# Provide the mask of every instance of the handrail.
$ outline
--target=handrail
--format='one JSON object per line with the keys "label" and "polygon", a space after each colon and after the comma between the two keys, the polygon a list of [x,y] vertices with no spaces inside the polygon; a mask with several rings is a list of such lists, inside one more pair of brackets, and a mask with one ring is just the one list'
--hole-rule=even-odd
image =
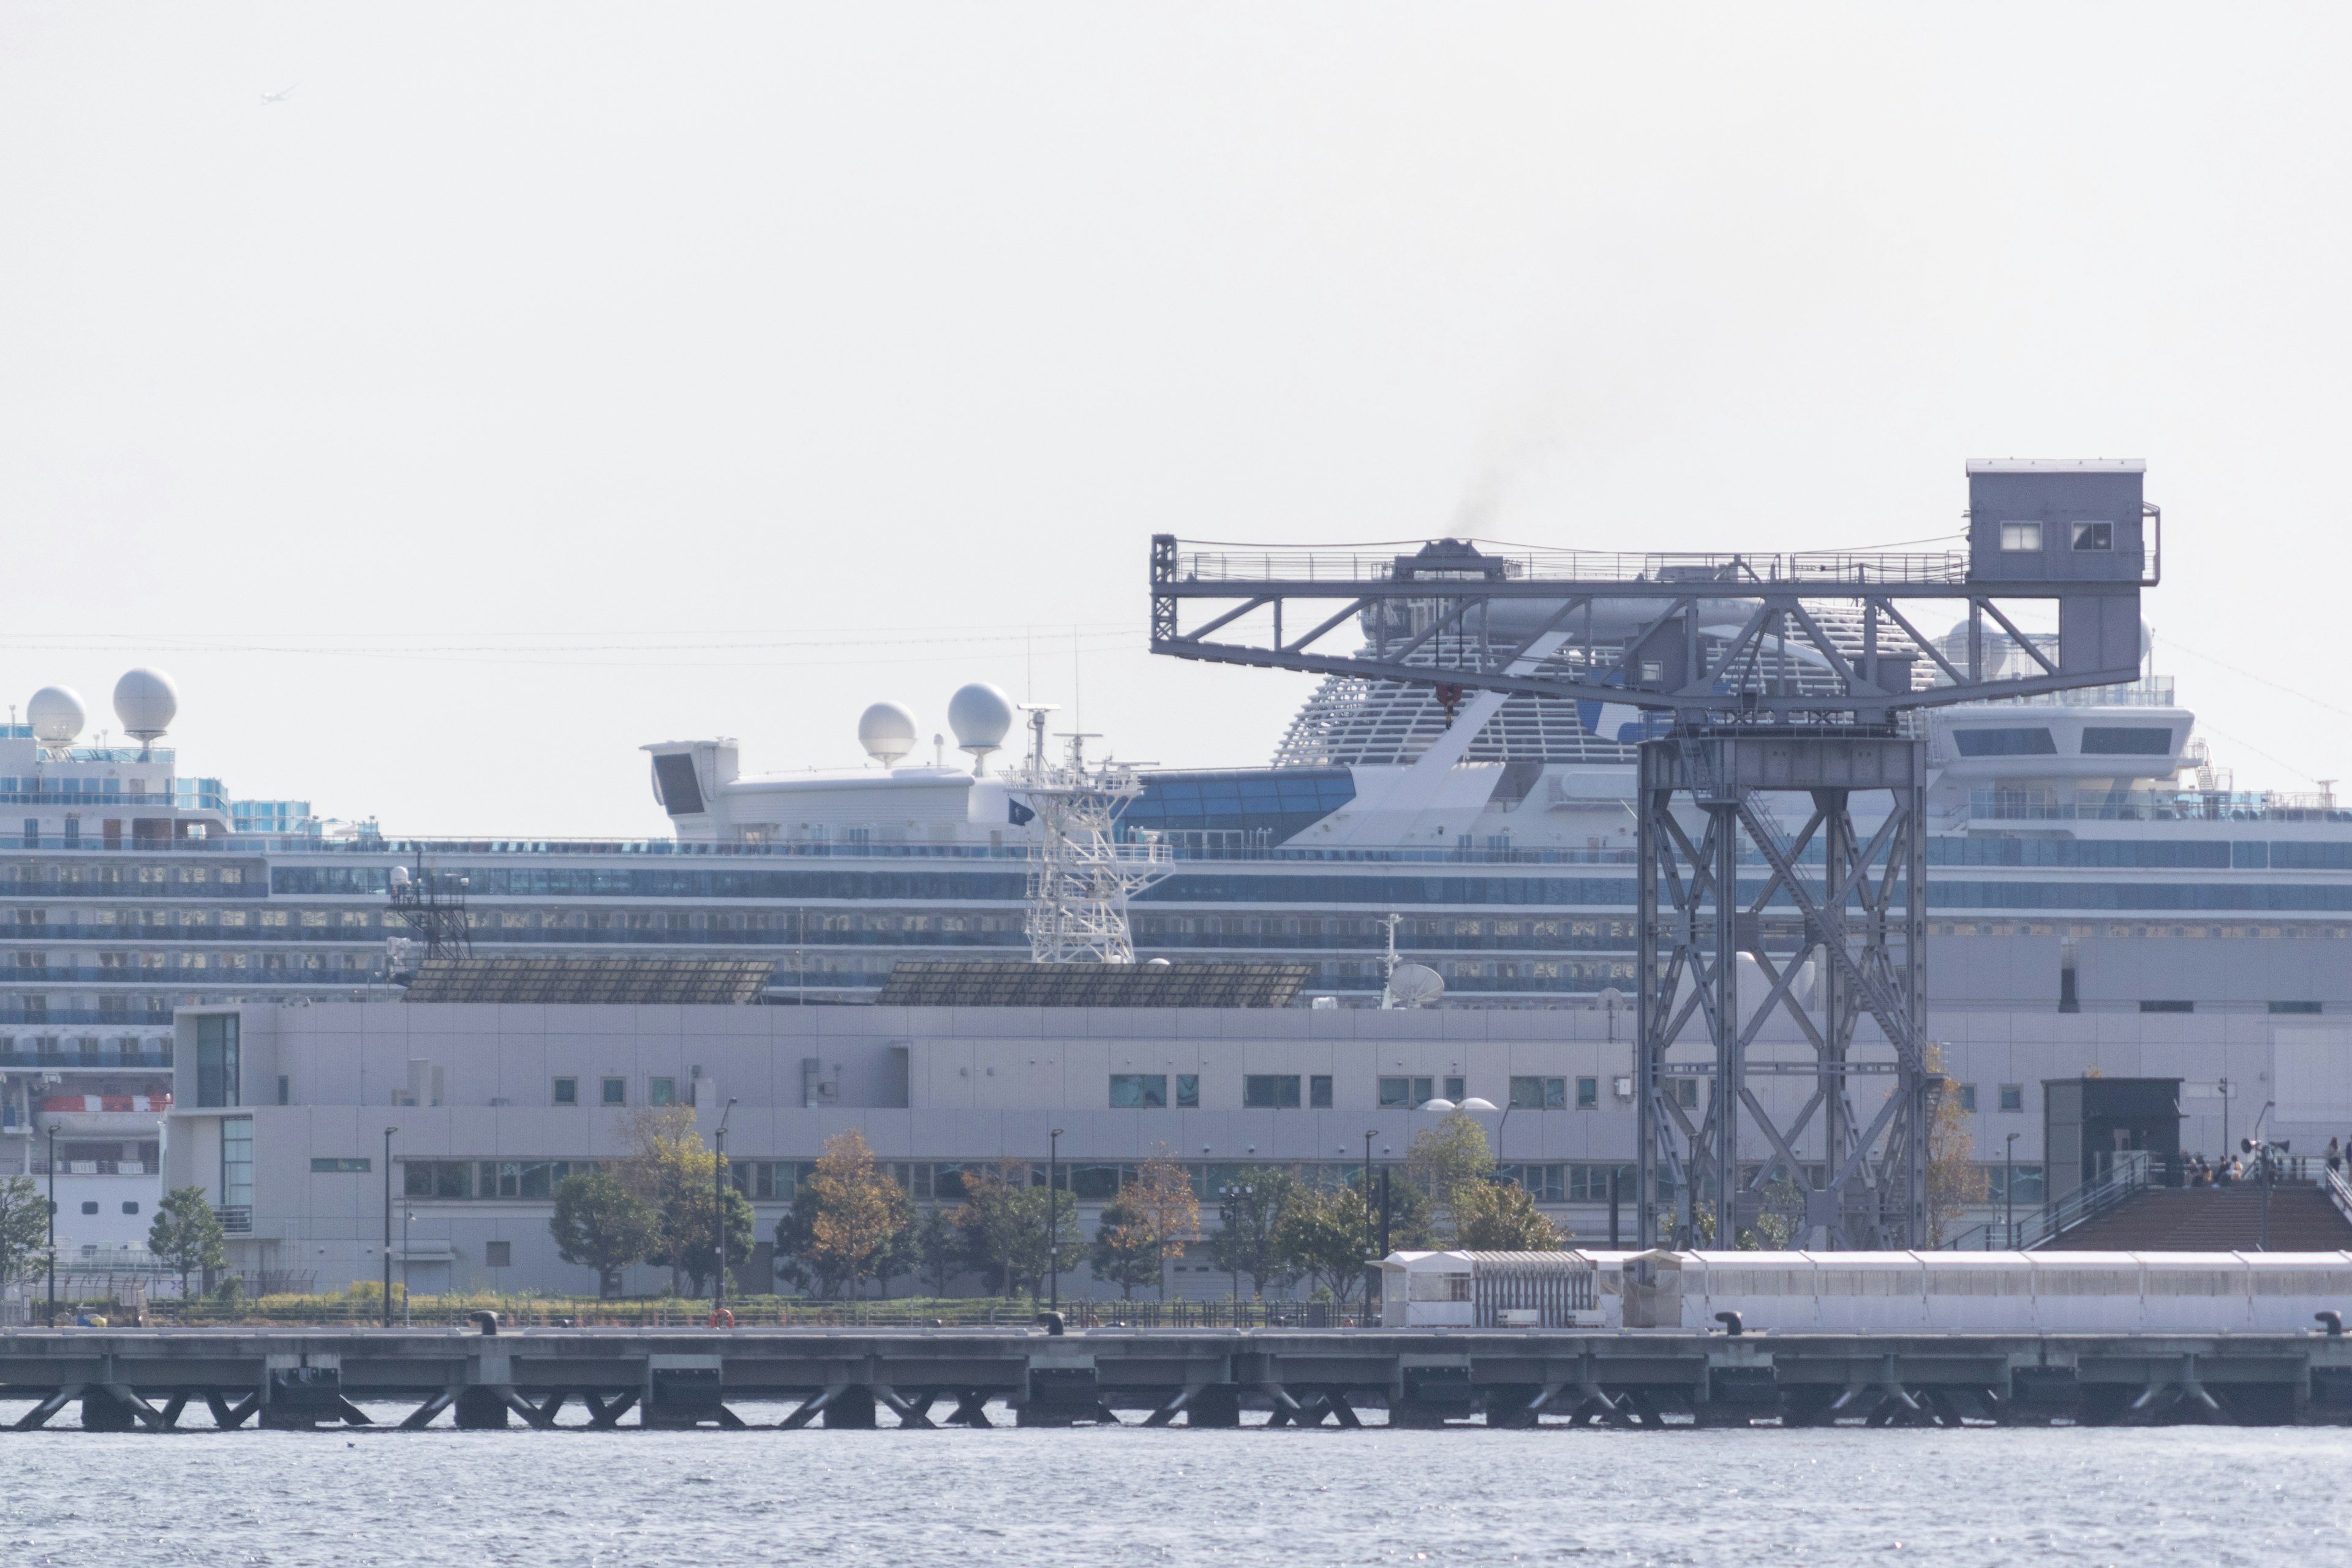
{"label": "handrail", "polygon": [[2119,1156],[2107,1173],[2012,1224],[2005,1221],[1987,1221],[1961,1231],[1941,1244],[1941,1250],[2029,1250],[2042,1246],[2126,1199],[2158,1184],[2155,1162],[2143,1153],[2135,1158]]}
{"label": "handrail", "polygon": [[2336,1208],[2348,1222],[2352,1222],[2352,1182],[2348,1182],[2341,1170],[2331,1166],[2324,1169],[2322,1175],[2323,1189]]}

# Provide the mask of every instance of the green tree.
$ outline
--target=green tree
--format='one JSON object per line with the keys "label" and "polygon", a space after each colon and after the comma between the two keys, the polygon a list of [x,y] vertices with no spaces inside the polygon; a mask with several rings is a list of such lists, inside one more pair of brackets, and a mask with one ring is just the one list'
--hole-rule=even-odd
{"label": "green tree", "polygon": [[1307,1278],[1313,1285],[1328,1290],[1333,1299],[1344,1302],[1363,1278],[1368,1259],[1368,1214],[1361,1194],[1351,1185],[1326,1191],[1302,1190],[1294,1194],[1276,1221],[1274,1235],[1275,1249],[1286,1266]]}
{"label": "green tree", "polygon": [[[756,1219],[750,1199],[730,1184],[723,1188],[728,1266],[736,1268],[749,1258],[756,1238]],[[705,1236],[699,1244],[685,1248],[680,1263],[696,1295],[703,1293],[715,1270],[716,1261],[712,1227],[713,1215],[711,1194],[705,1191],[702,1217]]]}
{"label": "green tree", "polygon": [[1458,1227],[1456,1196],[1467,1187],[1481,1184],[1496,1164],[1484,1128],[1467,1114],[1457,1110],[1444,1117],[1438,1126],[1417,1132],[1407,1151],[1406,1170],[1415,1184],[1427,1194],[1434,1207],[1435,1228],[1441,1237],[1453,1237]]}
{"label": "green tree", "polygon": [[634,1152],[624,1167],[624,1179],[650,1209],[654,1218],[654,1237],[644,1260],[671,1269],[671,1294],[679,1294],[689,1258],[699,1256],[708,1267],[712,1216],[711,1199],[716,1156],[696,1131],[696,1112],[690,1105],[641,1109],[630,1121]]}
{"label": "green tree", "polygon": [[1123,1299],[1131,1300],[1135,1286],[1154,1281],[1163,1277],[1160,1242],[1139,1208],[1130,1206],[1123,1195],[1107,1205],[1101,1213],[1089,1260],[1095,1277],[1119,1285]]}
{"label": "green tree", "polygon": [[656,1240],[656,1216],[649,1204],[618,1175],[601,1169],[571,1175],[556,1184],[554,1211],[549,1226],[562,1259],[596,1271],[600,1297],[618,1294],[620,1270],[645,1258]]}
{"label": "green tree", "polygon": [[920,1279],[931,1286],[934,1297],[947,1296],[950,1281],[967,1267],[970,1254],[969,1238],[954,1218],[954,1211],[940,1205],[926,1208],[918,1222],[907,1227]]}
{"label": "green tree", "polygon": [[993,1289],[1025,1290],[1033,1299],[1043,1293],[1045,1277],[1052,1270],[1068,1271],[1085,1252],[1075,1204],[1066,1195],[1058,1199],[1045,1186],[1032,1184],[1030,1167],[1024,1162],[1007,1162],[994,1168],[965,1173],[967,1200],[956,1217],[972,1239],[972,1252]]}
{"label": "green tree", "polygon": [[1212,1191],[1211,1198],[1218,1204],[1222,1226],[1210,1244],[1213,1259],[1221,1269],[1250,1278],[1254,1297],[1262,1300],[1268,1284],[1286,1284],[1297,1277],[1295,1269],[1285,1260],[1276,1242],[1276,1227],[1297,1186],[1289,1173],[1263,1166],[1241,1169]]}
{"label": "green tree", "polygon": [[[1409,1172],[1391,1169],[1388,1174],[1388,1249],[1392,1250],[1433,1250],[1437,1245],[1430,1200]],[[1379,1247],[1381,1186],[1379,1175],[1373,1175],[1364,1188],[1373,1247]]]}
{"label": "green tree", "polygon": [[[149,1250],[158,1262],[179,1274],[183,1299],[189,1297],[191,1277],[200,1270],[218,1269],[226,1265],[225,1234],[202,1186],[194,1185],[173,1189],[159,1202],[148,1237]],[[7,1231],[13,1229],[17,1205],[13,1188],[21,1181],[30,1194],[31,1179],[18,1176],[0,1189],[0,1272],[6,1272]],[[46,1205],[41,1205],[40,1225],[46,1226]]]}
{"label": "green tree", "polygon": [[1548,1251],[1560,1249],[1566,1240],[1556,1226],[1538,1210],[1531,1194],[1514,1182],[1493,1181],[1458,1185],[1454,1192],[1455,1247],[1475,1251]]}

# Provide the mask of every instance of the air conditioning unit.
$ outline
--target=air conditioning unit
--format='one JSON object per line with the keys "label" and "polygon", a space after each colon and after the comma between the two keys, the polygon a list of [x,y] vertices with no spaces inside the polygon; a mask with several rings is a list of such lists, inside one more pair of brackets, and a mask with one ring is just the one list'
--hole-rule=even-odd
{"label": "air conditioning unit", "polygon": [[1616,1099],[1622,1101],[1631,1101],[1633,1097],[1633,1079],[1630,1076],[1621,1075],[1612,1079],[1612,1093]]}

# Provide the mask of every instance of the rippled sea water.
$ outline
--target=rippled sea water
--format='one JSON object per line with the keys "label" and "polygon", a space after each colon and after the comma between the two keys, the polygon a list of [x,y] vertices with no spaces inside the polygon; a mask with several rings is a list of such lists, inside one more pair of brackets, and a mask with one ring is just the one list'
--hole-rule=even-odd
{"label": "rippled sea water", "polygon": [[2352,1563],[2352,1431],[2332,1429],[1596,1430],[1072,1430],[290,1433],[87,1434],[69,1429],[5,1436],[7,1484],[0,1489],[0,1564],[759,1564],[807,1558],[831,1564],[1463,1563],[1693,1564],[1866,1562],[2262,1564]]}

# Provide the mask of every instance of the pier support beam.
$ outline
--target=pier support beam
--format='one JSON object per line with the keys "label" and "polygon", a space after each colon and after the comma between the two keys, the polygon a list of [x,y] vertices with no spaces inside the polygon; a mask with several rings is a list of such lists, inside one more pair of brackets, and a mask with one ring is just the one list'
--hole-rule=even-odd
{"label": "pier support beam", "polygon": [[829,1429],[872,1429],[877,1426],[875,1394],[871,1388],[858,1385],[842,1387],[825,1405],[822,1413],[823,1426]]}
{"label": "pier support beam", "polygon": [[1239,1391],[1231,1385],[1214,1384],[1202,1387],[1188,1400],[1185,1414],[1185,1425],[1191,1427],[1217,1428],[1232,1428],[1240,1426]]}
{"label": "pier support beam", "polygon": [[503,1390],[491,1386],[471,1385],[463,1389],[456,1398],[456,1423],[458,1428],[467,1430],[484,1430],[505,1429],[509,1426],[509,1406],[502,1395]]}

